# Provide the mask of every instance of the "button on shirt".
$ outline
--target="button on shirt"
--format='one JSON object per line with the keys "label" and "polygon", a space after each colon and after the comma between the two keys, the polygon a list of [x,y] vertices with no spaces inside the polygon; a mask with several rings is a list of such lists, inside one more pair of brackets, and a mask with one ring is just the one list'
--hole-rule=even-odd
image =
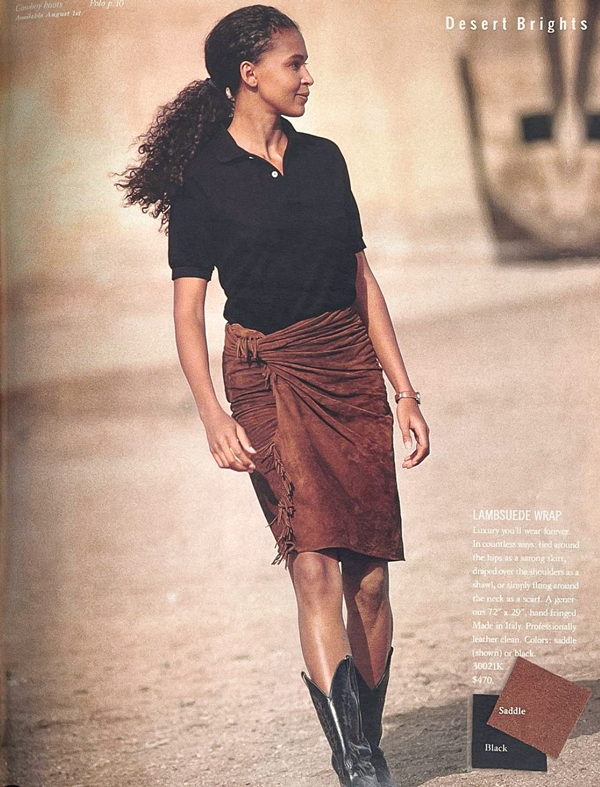
{"label": "button on shirt", "polygon": [[196,277],[211,280],[215,267],[227,299],[223,313],[226,320],[267,334],[330,310],[345,308],[355,301],[356,253],[365,248],[358,208],[352,192],[346,162],[338,146],[332,140],[295,130],[289,121],[282,117],[281,124],[288,141],[283,158],[282,173],[268,161],[239,147],[224,124],[217,124],[215,131],[184,168],[182,188],[171,199],[168,236],[168,261],[172,271],[171,278]]}

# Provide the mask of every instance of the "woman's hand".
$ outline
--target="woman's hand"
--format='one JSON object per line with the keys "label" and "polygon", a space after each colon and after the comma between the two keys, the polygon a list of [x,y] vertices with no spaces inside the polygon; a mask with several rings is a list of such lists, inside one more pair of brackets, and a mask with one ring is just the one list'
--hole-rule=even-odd
{"label": "woman's hand", "polygon": [[418,404],[414,398],[402,397],[397,404],[397,417],[405,448],[409,451],[412,447],[412,437],[411,432],[415,435],[416,447],[414,451],[403,459],[402,467],[411,468],[422,462],[430,454],[429,428],[422,415]]}
{"label": "woman's hand", "polygon": [[257,453],[252,446],[242,426],[219,406],[213,409],[207,414],[203,414],[202,421],[205,428],[210,450],[219,467],[231,469],[241,472],[253,472],[256,468],[251,456]]}

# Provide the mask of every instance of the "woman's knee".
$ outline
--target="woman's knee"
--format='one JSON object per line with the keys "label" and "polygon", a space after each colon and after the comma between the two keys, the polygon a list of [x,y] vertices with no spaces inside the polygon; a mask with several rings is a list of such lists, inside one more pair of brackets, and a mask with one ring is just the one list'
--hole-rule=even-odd
{"label": "woman's knee", "polygon": [[294,555],[291,565],[291,574],[294,587],[297,595],[308,600],[315,597],[323,599],[329,596],[336,597],[341,594],[342,587],[341,578],[338,562],[334,552],[303,552]]}
{"label": "woman's knee", "polygon": [[364,556],[351,556],[346,560],[342,559],[342,573],[345,592],[347,597],[354,599],[363,606],[370,606],[376,608],[389,599],[389,577],[387,561],[370,559]]}

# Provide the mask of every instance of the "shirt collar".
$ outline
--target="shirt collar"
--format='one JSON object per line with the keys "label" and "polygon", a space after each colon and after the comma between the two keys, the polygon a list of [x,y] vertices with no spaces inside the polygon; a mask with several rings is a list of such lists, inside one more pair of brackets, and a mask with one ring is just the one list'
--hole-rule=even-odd
{"label": "shirt collar", "polygon": [[[217,159],[221,162],[227,162],[239,158],[248,158],[248,152],[239,146],[237,144],[224,123],[220,123],[213,137]],[[281,126],[288,139],[288,146],[292,144],[296,140],[299,133],[286,118],[281,116]]]}

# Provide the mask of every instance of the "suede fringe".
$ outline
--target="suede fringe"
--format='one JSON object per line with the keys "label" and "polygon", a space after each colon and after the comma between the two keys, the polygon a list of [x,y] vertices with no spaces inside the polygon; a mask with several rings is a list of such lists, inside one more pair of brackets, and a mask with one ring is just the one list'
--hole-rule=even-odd
{"label": "suede fringe", "polygon": [[284,493],[278,504],[278,514],[267,526],[272,527],[276,525],[284,528],[275,545],[278,551],[277,557],[272,561],[272,565],[276,565],[284,561],[287,571],[290,551],[294,549],[295,541],[292,525],[292,519],[294,511],[293,498],[293,484],[289,478],[275,443],[273,442],[270,447],[269,452],[274,461],[274,465],[284,487]]}

